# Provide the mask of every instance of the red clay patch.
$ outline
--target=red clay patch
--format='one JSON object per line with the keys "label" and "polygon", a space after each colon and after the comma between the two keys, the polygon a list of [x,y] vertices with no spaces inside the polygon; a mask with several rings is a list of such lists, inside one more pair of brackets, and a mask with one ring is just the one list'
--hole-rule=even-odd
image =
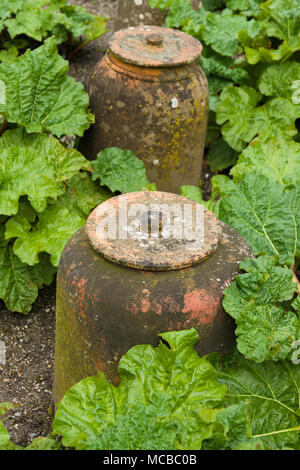
{"label": "red clay patch", "polygon": [[211,295],[207,293],[204,289],[196,289],[184,295],[184,307],[181,313],[189,314],[190,319],[194,319],[198,320],[202,324],[209,324],[215,317],[217,313],[218,304],[218,300]]}

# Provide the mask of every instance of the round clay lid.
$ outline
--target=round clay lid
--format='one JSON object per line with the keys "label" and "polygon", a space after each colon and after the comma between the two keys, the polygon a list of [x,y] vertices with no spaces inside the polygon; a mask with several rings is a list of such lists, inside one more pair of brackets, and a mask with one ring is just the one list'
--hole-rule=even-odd
{"label": "round clay lid", "polygon": [[113,197],[100,205],[91,213],[87,221],[86,231],[89,242],[96,251],[109,260],[116,263],[141,270],[161,271],[181,269],[199,263],[217,250],[222,236],[221,225],[216,216],[201,205],[187,198],[174,194],[155,191],[142,191]]}
{"label": "round clay lid", "polygon": [[202,44],[197,40],[189,35],[173,29],[154,26],[143,26],[145,25],[120,30],[115,33],[109,46],[109,50],[116,56],[123,61],[128,63],[146,67],[168,67],[184,65],[191,63],[197,59],[202,54]]}

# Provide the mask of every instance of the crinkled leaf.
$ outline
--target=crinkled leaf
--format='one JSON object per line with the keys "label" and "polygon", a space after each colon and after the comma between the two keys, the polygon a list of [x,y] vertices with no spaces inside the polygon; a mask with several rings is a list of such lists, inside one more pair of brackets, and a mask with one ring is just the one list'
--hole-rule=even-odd
{"label": "crinkled leaf", "polygon": [[[67,41],[69,33],[76,37],[86,35],[89,41],[106,33],[105,25],[107,19],[100,17],[96,17],[79,5],[66,5],[66,0],[52,0],[50,3],[49,0],[21,0],[19,8],[9,8],[4,18],[3,24],[7,27],[10,37],[13,38],[19,35],[25,35],[38,41],[41,41],[53,33],[55,40],[57,44]],[[0,26],[1,24],[1,14],[2,10],[0,10]]]}
{"label": "crinkled leaf", "polygon": [[45,284],[50,284],[52,280],[55,269],[52,267],[47,258],[41,257],[40,263],[32,267],[21,262],[19,258],[14,254],[11,244],[4,247],[0,247],[0,268],[1,272],[0,285],[0,298],[4,301],[7,308],[12,311],[23,313],[27,313],[31,310],[31,306],[38,296],[38,288]]}
{"label": "crinkled leaf", "polygon": [[4,28],[5,24],[5,20],[9,18],[12,14],[15,14],[24,7],[24,0],[1,0],[0,7],[0,30],[1,32]]}
{"label": "crinkled leaf", "polygon": [[221,95],[221,102],[218,107],[217,111],[216,120],[218,124],[224,124],[222,128],[222,133],[225,139],[230,146],[237,151],[241,151],[249,141],[249,122],[255,108],[261,98],[261,96],[255,89],[244,86],[245,87],[229,87],[224,90]]}
{"label": "crinkled leaf", "polygon": [[235,281],[226,289],[223,304],[226,311],[236,320],[237,326],[236,332],[239,351],[249,359],[259,362],[270,359],[277,360],[286,358],[292,350],[294,341],[300,336],[300,324],[296,313],[290,308],[287,312],[286,302],[292,300],[298,286],[293,281],[293,273],[290,269],[276,265],[276,258],[268,256],[262,256],[256,259],[246,259],[240,264],[240,268],[248,272],[236,276]]}
{"label": "crinkled leaf", "polygon": [[208,209],[212,211],[214,211],[215,207],[215,205],[214,201],[204,201],[203,196],[201,188],[191,185],[185,185],[180,187],[180,194],[183,196],[193,200],[203,205]]}
{"label": "crinkled leaf", "polygon": [[59,8],[55,1],[52,5],[48,0],[37,1],[39,2],[23,2],[22,9],[16,13],[13,17],[6,20],[5,25],[11,38],[15,38],[16,36],[24,34],[38,41],[41,41],[48,36],[49,33],[55,25],[59,16]]}
{"label": "crinkled leaf", "polygon": [[50,254],[52,264],[57,267],[63,248],[71,236],[86,223],[86,217],[80,214],[76,211],[69,210],[65,207],[55,204],[50,204],[44,211],[38,214],[38,220],[36,224],[32,226],[25,217],[19,215],[11,217],[6,224],[6,230],[5,234],[6,238],[16,238],[13,249],[15,254],[19,257],[22,262],[32,266],[39,262],[39,254],[44,252]]}
{"label": "crinkled leaf", "polygon": [[178,427],[176,421],[168,420],[171,409],[171,405],[170,401],[164,402],[163,399],[161,404],[150,405],[145,405],[140,402],[133,404],[128,413],[118,414],[114,424],[107,426],[99,436],[84,445],[84,450],[176,450],[175,441]]}
{"label": "crinkled leaf", "polygon": [[[244,48],[246,57],[249,64],[254,65],[260,61],[269,63],[281,61],[285,61],[295,52],[300,50],[300,37],[293,36],[288,40],[284,41],[277,49],[269,49],[260,45],[257,49],[250,47],[245,46]],[[240,41],[242,38],[239,34]]]}
{"label": "crinkled leaf", "polygon": [[262,96],[255,89],[244,86],[239,88],[233,87],[229,87],[224,90],[220,96],[221,102],[218,107],[216,119],[218,124],[224,124],[222,128],[222,133],[224,138],[231,147],[240,152],[255,136],[259,136],[261,140],[266,140],[270,138],[290,138],[296,134],[295,120],[300,117],[300,107],[295,105],[289,100],[285,98],[277,97],[258,107],[256,107]]}
{"label": "crinkled leaf", "polygon": [[240,15],[235,15],[230,9],[224,9],[221,14],[217,13],[212,13],[207,16],[205,29],[202,34],[205,41],[208,44],[217,52],[225,56],[231,57],[237,52],[238,46],[237,32],[248,28],[249,23],[245,17]]}
{"label": "crinkled leaf", "polygon": [[106,31],[106,24],[107,18],[103,18],[99,16],[94,16],[82,7],[78,5],[66,5],[61,8],[55,25],[52,29],[55,39],[58,44],[67,41],[70,33],[75,37],[79,37],[83,35],[86,37],[87,42],[91,41],[103,35]]}
{"label": "crinkled leaf", "polygon": [[[156,348],[148,345],[136,346],[129,350],[122,358],[119,365],[120,384],[117,388],[107,382],[103,374],[83,380],[68,391],[59,405],[53,424],[53,433],[63,436],[64,446],[86,449],[90,442],[100,442],[102,447],[109,441],[109,448],[117,448],[124,443],[124,432],[126,432],[126,422],[135,419],[135,426],[128,435],[132,440],[127,442],[126,449],[133,449],[137,441],[137,429],[153,429],[157,435],[162,437],[162,443],[153,436],[145,436],[147,444],[156,449],[173,447],[173,432],[176,436],[174,448],[185,449],[200,449],[203,439],[211,437],[214,423],[219,412],[216,408],[222,402],[226,389],[219,385],[214,370],[204,358],[199,358],[193,347],[198,338],[196,331],[192,329],[187,331],[165,333],[161,335],[169,347],[162,343]],[[169,438],[160,431],[169,429]],[[116,429],[117,435],[113,435],[112,429]],[[120,429],[115,428],[120,423]]]}
{"label": "crinkled leaf", "polygon": [[299,337],[300,322],[294,312],[284,310],[284,308],[273,305],[260,305],[247,307],[236,319],[237,327],[236,331],[238,350],[246,357],[256,362],[262,362],[268,360],[276,360],[285,359],[292,350],[294,341]]}
{"label": "crinkled leaf", "polygon": [[289,186],[291,185],[300,186],[300,145],[296,142],[279,139],[274,139],[266,142],[257,141],[248,146],[240,155],[237,163],[231,171],[230,174],[234,176],[234,180],[238,182],[248,173],[255,171],[268,177],[272,180],[277,181],[284,185]]}
{"label": "crinkled leaf", "polygon": [[281,97],[291,99],[294,92],[293,84],[296,80],[300,78],[300,63],[289,61],[278,64],[274,64],[267,67],[263,72],[259,80],[258,85],[259,91],[263,94],[267,96]]}
{"label": "crinkled leaf", "polygon": [[219,206],[219,218],[230,225],[243,235],[250,244],[256,254],[267,254],[279,256],[280,263],[293,265],[295,256],[300,254],[300,193],[298,187],[287,190],[283,185],[264,176],[259,173],[246,174],[244,179],[237,184],[231,182],[224,186],[221,192],[223,191]]}
{"label": "crinkled leaf", "polygon": [[5,114],[9,122],[16,123],[25,127],[28,132],[49,132],[59,137],[64,134],[82,136],[84,131],[88,128],[93,121],[93,115],[89,114],[87,110],[89,102],[89,98],[82,84],[67,76],[68,64],[58,53],[54,42],[49,39],[42,46],[32,51],[29,50],[12,64],[0,64],[0,78],[6,85],[6,105],[0,105],[0,112]]}
{"label": "crinkled leaf", "polygon": [[248,72],[236,66],[236,62],[230,57],[226,57],[219,54],[207,47],[205,47],[202,55],[199,60],[200,64],[204,71],[207,76],[211,75],[220,77],[229,81],[240,84],[248,78]]}
{"label": "crinkled leaf", "polygon": [[33,439],[33,441],[23,450],[37,451],[41,451],[58,450],[62,447],[60,442],[57,440],[53,438],[49,437],[40,437]]}
{"label": "crinkled leaf", "polygon": [[208,80],[209,88],[210,110],[216,111],[219,100],[218,94],[225,88],[236,83],[242,84],[248,78],[248,72],[236,66],[236,62],[232,58],[223,56],[213,51],[210,47],[206,46],[199,60],[200,64],[206,75]]}
{"label": "crinkled leaf", "polygon": [[208,13],[205,8],[201,7],[196,11],[191,6],[190,0],[173,0],[169,6],[168,15],[165,22],[165,26],[172,28],[181,28],[184,32],[196,37],[200,37],[204,27]]}
{"label": "crinkled leaf", "polygon": [[259,19],[264,22],[267,32],[270,37],[275,37],[283,40],[287,40],[294,36],[300,37],[300,5],[298,1],[292,0],[269,0],[259,5],[262,12]]}
{"label": "crinkled leaf", "polygon": [[180,187],[180,194],[183,196],[193,200],[201,204],[204,204],[203,196],[201,188],[191,185],[185,185]]}
{"label": "crinkled leaf", "polygon": [[259,136],[262,140],[266,140],[269,138],[278,138],[288,139],[297,134],[297,130],[295,126],[295,122],[300,116],[300,107],[295,105],[288,99],[278,97],[271,100],[255,109],[249,121],[249,128],[248,141],[250,142],[255,136]]}
{"label": "crinkled leaf", "polygon": [[17,214],[18,210],[18,201],[21,196],[27,195],[32,206],[38,211],[43,211],[47,205],[47,201],[49,197],[55,199],[64,191],[61,182],[70,178],[82,168],[91,169],[90,163],[78,152],[74,149],[67,150],[57,139],[43,135],[28,135],[20,129],[10,131],[6,131],[0,139],[0,213],[7,215]]}
{"label": "crinkled leaf", "polygon": [[0,62],[10,63],[8,64],[10,64],[14,62],[18,56],[19,52],[17,48],[14,46],[8,47],[10,48],[0,50]]}
{"label": "crinkled leaf", "polygon": [[259,12],[259,5],[261,2],[261,0],[226,0],[225,3],[228,8],[234,11],[240,11],[244,13],[244,14],[248,14],[252,13],[253,15],[257,15]]}
{"label": "crinkled leaf", "polygon": [[257,364],[246,360],[241,357],[224,359],[219,356],[212,356],[211,360],[218,372],[219,381],[227,386],[227,393],[225,399],[225,406],[244,403],[251,434],[250,442],[260,440],[266,450],[280,450],[284,448],[300,450],[300,419],[299,415],[300,393],[300,368],[289,361],[282,361],[276,362],[268,361],[261,364]]}
{"label": "crinkled leaf", "polygon": [[138,158],[131,150],[122,150],[115,147],[111,147],[99,152],[96,160],[92,162],[94,170],[92,174],[93,182],[100,178],[100,184],[109,188],[113,192],[117,191],[124,193],[140,191],[150,183],[146,175],[146,171],[143,161]]}
{"label": "crinkled leaf", "polygon": [[153,8],[158,8],[163,10],[170,7],[175,0],[148,0],[149,5]]}
{"label": "crinkled leaf", "polygon": [[67,207],[71,211],[75,211],[82,215],[87,217],[94,208],[106,200],[113,196],[113,195],[110,191],[106,190],[93,182],[89,174],[83,172],[73,176],[66,184],[67,186],[67,192],[58,199],[57,204]]}
{"label": "crinkled leaf", "polygon": [[255,450],[263,450],[263,445],[260,439],[250,439],[251,435],[247,418],[245,406],[244,402],[232,405],[220,411],[217,417],[215,427],[215,431],[211,439],[206,440],[204,443],[204,450],[234,450],[243,448],[250,445]]}

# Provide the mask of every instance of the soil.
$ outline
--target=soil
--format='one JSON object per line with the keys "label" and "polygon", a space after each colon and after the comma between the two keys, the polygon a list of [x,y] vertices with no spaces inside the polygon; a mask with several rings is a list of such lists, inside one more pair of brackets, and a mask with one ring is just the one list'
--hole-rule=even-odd
{"label": "soil", "polygon": [[[43,288],[29,315],[25,315],[9,312],[5,307],[2,301],[0,301],[0,341],[4,341],[6,348],[6,365],[0,365],[0,402],[11,402],[17,405],[14,409],[4,415],[3,420],[14,442],[19,445],[27,445],[34,437],[45,436],[51,431],[52,413],[51,393],[52,389],[55,325],[55,295],[56,287],[54,282],[52,286]],[[95,64],[102,57],[112,33],[108,33],[79,51],[70,62],[70,75],[80,81],[86,86],[90,74]],[[68,2],[80,5],[95,14],[111,18],[106,27],[111,31],[116,10],[117,0],[91,0],[87,1],[73,0]]]}
{"label": "soil", "polygon": [[[55,283],[49,287],[43,288],[29,315],[25,315],[9,312],[0,300],[0,341],[4,341],[6,348],[6,365],[0,365],[0,402],[11,402],[18,405],[2,418],[11,435],[12,440],[18,445],[27,445],[34,437],[45,436],[51,431],[52,411],[51,396],[53,372],[55,321]],[[87,86],[89,77],[94,66],[104,53],[112,34],[109,32],[101,38],[91,43],[77,53],[70,62],[70,70],[69,74]],[[73,0],[68,3],[81,5],[93,13],[105,17],[111,17],[107,29],[112,30],[114,16],[116,12],[117,0],[104,1],[98,0]],[[209,199],[211,190],[210,181],[212,174],[204,161],[202,180],[202,188],[204,195],[204,199]]]}

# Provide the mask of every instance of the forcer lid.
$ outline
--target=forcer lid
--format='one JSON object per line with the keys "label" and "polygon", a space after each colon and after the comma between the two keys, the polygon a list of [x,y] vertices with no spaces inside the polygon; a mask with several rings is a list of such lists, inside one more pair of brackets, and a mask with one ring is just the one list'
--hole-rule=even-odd
{"label": "forcer lid", "polygon": [[216,216],[201,205],[187,198],[175,194],[153,191],[142,191],[113,197],[100,205],[89,216],[86,226],[86,231],[89,242],[94,249],[103,256],[113,262],[137,269],[157,271],[175,270],[191,266],[200,262],[216,251],[222,236],[222,230],[221,225]]}
{"label": "forcer lid", "polygon": [[168,67],[184,65],[191,63],[197,59],[202,54],[202,46],[200,42],[191,36],[182,32],[173,29],[155,26],[147,26],[146,25],[119,30],[115,33],[109,46],[110,51],[121,60],[128,63],[146,67]]}

